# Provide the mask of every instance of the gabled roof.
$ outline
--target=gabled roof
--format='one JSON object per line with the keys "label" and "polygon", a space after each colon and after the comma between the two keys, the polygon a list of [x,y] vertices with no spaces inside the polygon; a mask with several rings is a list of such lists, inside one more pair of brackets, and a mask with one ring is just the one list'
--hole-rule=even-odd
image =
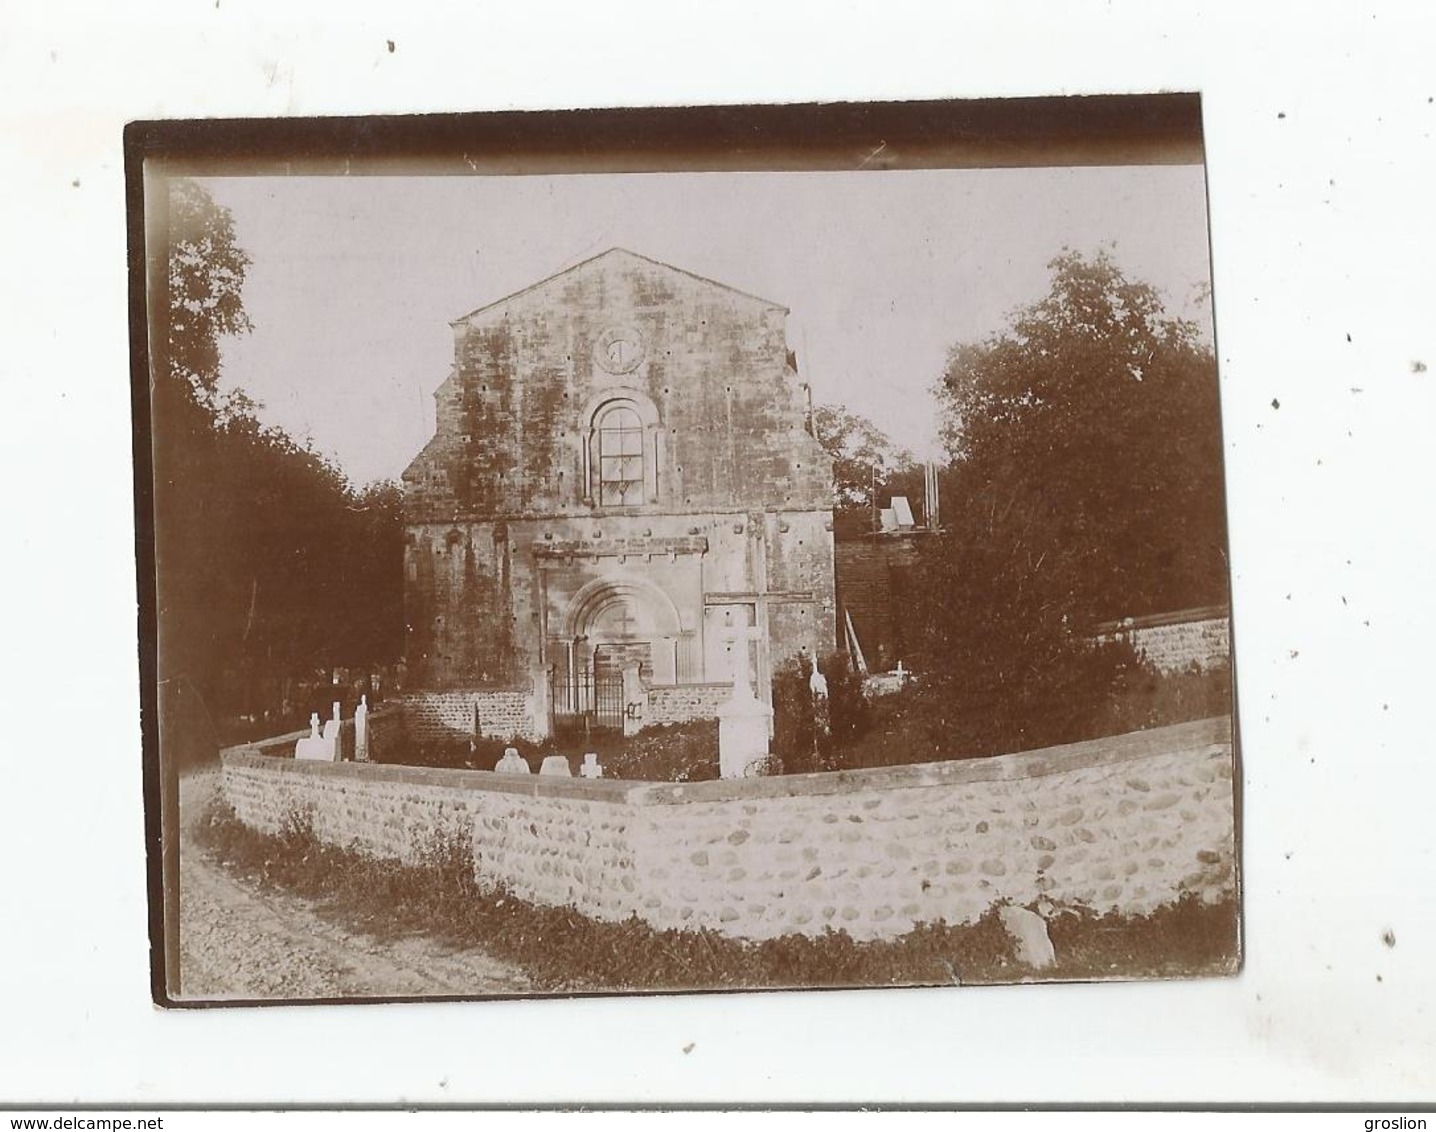
{"label": "gabled roof", "polygon": [[787,307],[723,283],[619,247],[614,247],[579,262],[517,291],[479,307],[452,321],[450,325],[455,326],[483,313],[549,284],[555,280],[613,256],[622,256],[717,287],[789,314]]}

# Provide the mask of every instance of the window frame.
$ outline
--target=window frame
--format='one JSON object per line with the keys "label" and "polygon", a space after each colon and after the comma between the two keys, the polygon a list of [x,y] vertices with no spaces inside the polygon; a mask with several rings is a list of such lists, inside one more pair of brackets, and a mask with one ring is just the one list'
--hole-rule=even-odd
{"label": "window frame", "polygon": [[[584,504],[596,510],[625,511],[652,505],[659,501],[658,476],[663,438],[657,411],[651,400],[635,389],[610,389],[593,398],[584,409],[582,439],[582,495]],[[639,479],[604,479],[605,461],[632,461],[640,461]],[[620,502],[609,501],[605,491],[605,484],[629,483]],[[631,414],[619,428],[604,428],[605,422],[618,414]],[[620,451],[610,451],[606,442],[613,439]]]}

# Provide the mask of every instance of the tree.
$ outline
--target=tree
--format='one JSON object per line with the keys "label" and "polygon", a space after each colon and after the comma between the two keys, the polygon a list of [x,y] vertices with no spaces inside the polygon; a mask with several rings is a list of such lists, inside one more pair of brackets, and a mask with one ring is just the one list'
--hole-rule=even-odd
{"label": "tree", "polygon": [[159,674],[163,717],[173,724],[183,716],[182,741],[198,743],[196,709],[174,710],[177,696],[199,706],[211,741],[227,716],[272,714],[280,705],[288,680],[312,680],[317,669],[391,664],[402,653],[402,523],[397,486],[383,483],[356,492],[333,463],[257,418],[258,406],[242,393],[221,389],[223,339],[250,330],[241,295],[250,258],[237,243],[232,217],[196,182],[176,180],[170,185],[167,317],[169,331],[151,383]]}
{"label": "tree", "polygon": [[944,406],[943,437],[953,462],[953,504],[963,515],[969,536],[979,536],[985,548],[1005,547],[1014,586],[1035,588],[1072,623],[1167,611],[1226,600],[1225,518],[1219,404],[1214,355],[1199,341],[1194,324],[1167,316],[1160,293],[1148,284],[1128,281],[1105,251],[1090,258],[1070,251],[1051,261],[1052,289],[1043,300],[1017,314],[1011,329],[979,344],[954,347],[937,393]]}
{"label": "tree", "polygon": [[1097,621],[1226,600],[1225,530],[1219,409],[1214,359],[1190,323],[1167,317],[1159,292],[1147,284],[1127,280],[1106,252],[1090,257],[1068,251],[1052,261],[1050,294],[1015,315],[1011,328],[982,342],[955,346],[936,392],[944,410],[943,437],[952,461],[944,496],[944,533],[924,546],[922,574],[929,605],[925,650],[941,721],[990,753],[1084,737],[1132,656],[1125,647],[1092,648],[1089,631]]}
{"label": "tree", "polygon": [[897,445],[869,419],[836,405],[818,405],[813,414],[814,431],[818,442],[834,461],[834,495],[835,529],[840,534],[858,534],[874,529],[873,514],[875,508],[888,506],[893,495],[907,495],[916,507],[923,474],[911,453]]}

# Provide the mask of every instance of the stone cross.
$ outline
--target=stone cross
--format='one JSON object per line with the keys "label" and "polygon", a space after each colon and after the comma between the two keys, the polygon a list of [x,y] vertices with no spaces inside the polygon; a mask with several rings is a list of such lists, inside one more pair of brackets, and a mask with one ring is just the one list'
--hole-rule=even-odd
{"label": "stone cross", "polygon": [[597,760],[597,753],[590,752],[585,754],[580,771],[580,775],[585,778],[596,779],[602,777],[603,769]]}
{"label": "stone cross", "polygon": [[320,735],[320,718],[316,712],[311,714],[310,726],[311,730],[310,735],[299,740],[296,745],[295,758],[299,760],[313,760],[332,761],[334,757],[333,747],[329,739]]}
{"label": "stone cross", "polygon": [[748,642],[761,639],[758,625],[732,625],[732,610],[725,611],[725,626],[717,635],[726,642],[731,653],[731,677],[734,688],[734,696],[754,697],[752,671]]}

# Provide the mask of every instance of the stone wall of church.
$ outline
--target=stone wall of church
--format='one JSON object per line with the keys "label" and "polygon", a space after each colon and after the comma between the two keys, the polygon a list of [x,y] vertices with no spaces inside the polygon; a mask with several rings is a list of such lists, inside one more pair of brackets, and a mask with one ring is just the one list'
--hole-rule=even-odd
{"label": "stone wall of church", "polygon": [[[615,250],[454,323],[455,366],[436,394],[436,435],[404,474],[405,556],[408,682],[411,687],[455,689],[519,679],[534,665],[562,660],[547,653],[572,597],[585,583],[606,575],[644,575],[685,615],[684,668],[677,679],[727,679],[729,663],[704,620],[703,592],[810,591],[812,600],[772,606],[772,639],[787,654],[801,646],[827,652],[835,633],[831,520],[831,463],[807,429],[807,402],[787,351],[784,308],[627,252]],[[601,407],[615,397],[643,406],[645,483],[641,502],[619,508],[595,505],[592,430]],[[617,365],[603,351],[616,334],[631,337],[634,351]]]}
{"label": "stone wall of church", "polygon": [[1190,892],[1211,900],[1232,893],[1236,883],[1232,734],[1230,719],[1216,719],[998,758],[811,775],[667,785],[265,758],[251,747],[223,753],[223,789],[242,821],[275,832],[290,814],[309,814],[317,835],[340,846],[356,843],[373,854],[409,860],[437,835],[458,836],[473,844],[476,876],[536,902],[573,906],[590,917],[618,920],[635,914],[656,928],[709,927],[740,939],[841,929],[858,939],[895,938],[923,922],[970,923],[995,903],[1080,902],[1096,910],[1141,914]]}
{"label": "stone wall of church", "polygon": [[722,627],[704,613],[704,593],[766,591],[810,595],[809,600],[778,600],[769,605],[770,645],[775,664],[805,648],[820,655],[834,648],[836,611],[832,569],[832,537],[825,512],[736,512],[675,515],[616,515],[411,526],[405,555],[408,680],[411,687],[459,690],[498,682],[517,684],[538,664],[562,665],[564,657],[549,652],[576,595],[589,583],[607,579],[655,588],[678,616],[684,657],[677,670],[666,669],[660,682],[730,680],[732,671],[723,651]]}
{"label": "stone wall of church", "polygon": [[[592,412],[605,396],[635,394],[656,408],[657,425],[650,437],[657,466],[657,507],[664,511],[728,510],[761,501],[776,508],[829,510],[831,503],[831,463],[806,428],[807,402],[789,362],[783,307],[638,256],[614,251],[456,322],[454,370],[436,393],[436,436],[404,474],[406,515],[414,521],[590,513],[584,454]],[[615,373],[599,364],[605,337],[618,330],[634,334],[641,344],[636,362]]]}

